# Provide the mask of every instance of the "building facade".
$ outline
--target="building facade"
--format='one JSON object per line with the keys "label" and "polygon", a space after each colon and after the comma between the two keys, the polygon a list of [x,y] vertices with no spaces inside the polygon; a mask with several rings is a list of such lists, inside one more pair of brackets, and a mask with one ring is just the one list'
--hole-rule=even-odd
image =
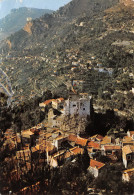
{"label": "building facade", "polygon": [[73,115],[77,114],[81,117],[91,116],[90,115],[90,103],[91,97],[86,94],[87,93],[79,94],[80,95],[73,93],[72,92],[69,96],[68,100],[66,100],[64,106],[64,110],[63,114],[66,115]]}

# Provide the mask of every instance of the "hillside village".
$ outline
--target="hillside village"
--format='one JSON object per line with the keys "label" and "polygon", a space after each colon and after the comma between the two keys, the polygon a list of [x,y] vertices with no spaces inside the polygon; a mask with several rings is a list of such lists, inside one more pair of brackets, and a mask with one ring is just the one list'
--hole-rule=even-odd
{"label": "hillside village", "polygon": [[[17,33],[13,34],[0,44],[1,72],[5,73],[0,79],[0,84],[7,89],[13,89],[12,102],[11,107],[5,105],[9,98],[5,94],[0,94],[0,154],[1,158],[0,163],[0,194],[15,194],[19,195],[34,194],[45,194],[50,195],[57,194],[70,195],[87,194],[110,195],[121,194],[126,195],[134,193],[134,133],[133,129],[134,125],[134,70],[133,65],[134,53],[134,33],[133,0],[120,1],[116,0],[74,0],[51,15],[47,14],[36,20],[29,20],[24,28]],[[8,82],[6,74],[10,77]],[[0,87],[0,92],[4,92]]]}
{"label": "hillside village", "polygon": [[[42,167],[44,163],[48,164],[52,168],[62,167],[65,163],[69,162],[73,162],[74,164],[78,156],[82,156],[86,151],[88,155],[88,162],[82,162],[88,164],[87,171],[92,174],[94,178],[97,178],[105,168],[108,161],[112,165],[113,163],[122,164],[124,168],[123,167],[122,174],[122,182],[130,182],[131,177],[134,173],[134,131],[129,130],[126,134],[122,129],[118,137],[111,135],[107,135],[103,136],[98,134],[91,136],[83,134],[87,123],[85,123],[89,120],[91,113],[90,106],[91,108],[91,97],[86,93],[78,93],[71,91],[67,100],[61,97],[56,99],[49,99],[39,104],[40,109],[44,112],[48,111],[48,117],[41,123],[27,130],[23,130],[19,133],[14,131],[16,129],[7,129],[4,134],[3,140],[4,142],[2,150],[9,150],[12,155],[5,158],[5,163],[8,162],[11,169],[10,173],[8,177],[8,183],[10,184],[12,180],[17,181],[30,171],[36,171],[37,167]],[[25,187],[18,192],[24,194],[29,191],[29,187]],[[35,186],[33,184],[32,189],[36,191],[39,187],[39,182],[37,182]],[[8,191],[8,188],[5,187],[4,189]],[[46,180],[46,186],[49,181]],[[101,163],[100,159],[104,159]]]}

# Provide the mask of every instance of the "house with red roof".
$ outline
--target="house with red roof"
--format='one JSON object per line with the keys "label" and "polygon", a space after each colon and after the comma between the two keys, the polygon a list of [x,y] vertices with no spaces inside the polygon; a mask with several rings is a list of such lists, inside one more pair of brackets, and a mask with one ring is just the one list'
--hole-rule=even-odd
{"label": "house with red roof", "polygon": [[109,145],[113,144],[112,141],[113,143],[112,138],[113,137],[107,136],[106,135],[100,143],[102,147],[104,145]]}
{"label": "house with red roof", "polygon": [[49,105],[50,106],[51,106],[55,109],[63,109],[64,103],[64,98],[60,97],[62,98],[52,99],[46,100],[46,101],[39,104],[39,106],[43,111],[45,107]]}
{"label": "house with red roof", "polygon": [[87,148],[90,158],[91,157],[92,159],[93,155],[94,154],[97,152],[101,152],[101,148],[99,143],[98,142],[90,141],[89,143],[88,141]]}
{"label": "house with red roof", "polygon": [[91,137],[90,136],[91,141],[95,141],[100,142],[102,141],[104,137],[98,134],[95,135]]}
{"label": "house with red roof", "polygon": [[54,139],[53,142],[54,145],[57,149],[58,150],[62,147],[62,143],[66,141],[68,136],[60,135]]}
{"label": "house with red roof", "polygon": [[125,167],[126,169],[127,167],[129,162],[132,162],[130,163],[134,162],[134,145],[125,145],[122,149],[122,155],[123,163]]}
{"label": "house with red roof", "polygon": [[134,168],[130,169],[128,169],[123,171],[122,176],[122,180],[125,182],[129,182],[132,175],[134,175]]}
{"label": "house with red roof", "polygon": [[55,167],[57,167],[59,164],[59,162],[63,164],[65,161],[70,161],[74,159],[75,159],[75,157],[79,154],[83,154],[84,149],[78,147],[74,147],[69,150],[62,150],[55,153],[51,156],[50,162],[50,166]]}
{"label": "house with red roof", "polygon": [[122,150],[121,146],[117,145],[104,145],[103,147],[102,145],[101,151],[102,155],[106,156],[110,158],[111,158],[111,160],[117,161],[115,160],[121,159],[122,151]]}
{"label": "house with red roof", "polygon": [[134,145],[134,139],[130,136],[124,136],[122,142],[122,146],[129,145]]}
{"label": "house with red roof", "polygon": [[27,130],[22,130],[21,132],[22,140],[23,144],[29,144],[27,143],[31,144],[32,141],[35,140],[35,137],[33,132],[29,129]]}
{"label": "house with red roof", "polygon": [[87,148],[92,149],[92,152],[97,152],[95,151],[101,150],[100,144],[96,142],[92,141],[90,141],[89,143],[88,141]]}
{"label": "house with red roof", "polygon": [[47,100],[39,104],[39,108],[40,107],[42,111],[45,111],[46,106],[51,105],[52,105],[52,100],[54,99],[51,99]]}
{"label": "house with red roof", "polygon": [[75,146],[76,138],[77,140],[77,135],[73,134],[69,134],[68,138],[67,139],[70,145],[74,147]]}
{"label": "house with red roof", "polygon": [[98,176],[101,172],[105,165],[104,163],[91,159],[90,160],[90,165],[88,169],[89,172],[93,174],[94,177],[98,177]]}
{"label": "house with red roof", "polygon": [[134,140],[134,131],[127,131],[128,138],[129,137],[133,138],[131,139]]}
{"label": "house with red roof", "polygon": [[88,141],[88,139],[82,138],[74,134],[69,134],[68,139],[66,140],[68,140],[70,144],[74,146],[75,145],[82,147],[85,147],[87,145]]}
{"label": "house with red roof", "polygon": [[57,99],[53,99],[52,102],[52,106],[53,108],[58,110],[63,109],[64,105],[64,98],[59,98]]}
{"label": "house with red roof", "polygon": [[78,136],[75,142],[75,144],[81,147],[85,147],[87,145],[88,139],[83,138],[79,137]]}

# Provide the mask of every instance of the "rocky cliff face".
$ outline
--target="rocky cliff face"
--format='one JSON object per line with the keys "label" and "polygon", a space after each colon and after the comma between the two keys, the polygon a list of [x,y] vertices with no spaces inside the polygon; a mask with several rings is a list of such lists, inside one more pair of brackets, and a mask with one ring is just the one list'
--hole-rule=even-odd
{"label": "rocky cliff face", "polygon": [[30,21],[28,22],[27,22],[23,29],[25,31],[30,35],[32,34],[32,29],[31,29],[33,25],[34,24]]}
{"label": "rocky cliff face", "polygon": [[7,43],[10,50],[12,47],[11,41],[9,40],[7,40]]}

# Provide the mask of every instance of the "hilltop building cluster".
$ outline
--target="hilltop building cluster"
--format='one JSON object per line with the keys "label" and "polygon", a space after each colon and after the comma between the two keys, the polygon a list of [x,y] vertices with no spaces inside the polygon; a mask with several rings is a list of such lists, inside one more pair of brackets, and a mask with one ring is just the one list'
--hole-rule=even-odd
{"label": "hilltop building cluster", "polygon": [[46,106],[51,104],[52,108],[61,111],[61,112],[64,116],[67,115],[74,115],[78,114],[81,117],[85,117],[89,115],[90,117],[90,103],[91,97],[86,93],[80,93],[79,95],[73,92],[69,94],[69,98],[66,100],[65,100],[62,98],[48,100],[44,102],[39,104],[39,105],[42,109],[46,107]]}
{"label": "hilltop building cluster", "polygon": [[85,118],[90,115],[90,102],[91,98],[86,94],[70,94],[68,99],[64,100],[63,98],[51,99],[44,102],[39,105],[41,109],[48,109],[48,117],[47,122],[45,121],[27,130],[22,130],[21,133],[15,133],[14,130],[10,129],[7,130],[4,135],[5,141],[4,146],[8,145],[10,150],[16,149],[16,155],[14,158],[16,166],[16,170],[13,170],[11,174],[13,174],[16,180],[23,172],[23,174],[34,168],[31,163],[33,159],[37,159],[40,166],[44,162],[48,164],[52,167],[56,167],[62,165],[67,161],[71,161],[75,162],[75,160],[78,155],[82,155],[85,149],[87,150],[90,157],[88,171],[92,173],[97,178],[101,171],[105,169],[106,164],[97,160],[100,156],[107,157],[113,163],[118,161],[123,162],[125,169],[122,174],[122,179],[125,181],[129,181],[130,177],[134,174],[134,170],[131,166],[131,170],[129,167],[134,164],[134,131],[129,131],[121,136],[117,138],[108,135],[104,136],[97,134],[93,136],[89,136],[85,138],[81,137],[77,130],[77,133],[76,133],[62,129],[64,123],[64,119],[72,115],[79,115],[80,118]]}
{"label": "hilltop building cluster", "polygon": [[40,107],[42,111],[46,111],[44,110],[48,109],[48,118],[47,125],[52,128],[53,127],[57,127],[62,130],[67,131],[67,132],[70,131],[73,133],[75,133],[79,134],[84,132],[85,131],[85,127],[87,122],[87,118],[90,117],[91,113],[91,97],[86,93],[81,93],[79,94],[72,92],[69,94],[69,98],[66,100],[65,100],[62,98],[55,99],[51,99],[39,104]]}

